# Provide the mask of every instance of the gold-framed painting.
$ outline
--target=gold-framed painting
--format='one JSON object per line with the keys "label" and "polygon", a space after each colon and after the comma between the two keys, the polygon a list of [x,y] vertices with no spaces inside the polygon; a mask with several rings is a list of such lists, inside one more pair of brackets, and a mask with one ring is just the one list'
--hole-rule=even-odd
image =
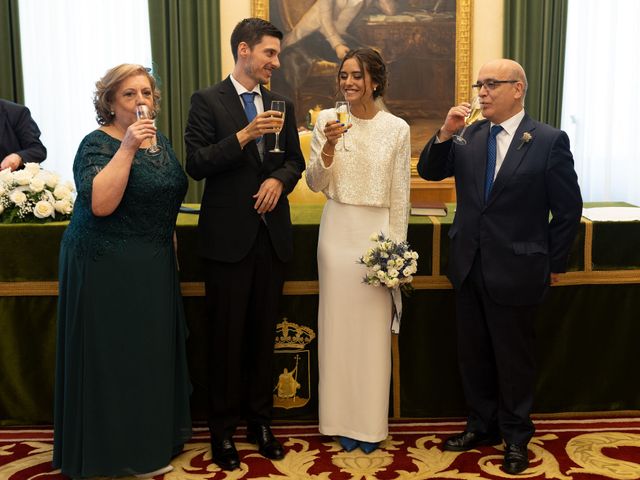
{"label": "gold-framed painting", "polygon": [[284,33],[280,58],[282,68],[275,72],[271,82],[272,89],[291,98],[296,106],[296,119],[300,127],[312,127],[313,110],[332,107],[338,96],[336,79],[341,58],[348,49],[367,45],[380,51],[389,68],[389,85],[384,99],[386,107],[393,113],[405,119],[411,126],[412,156],[418,156],[424,145],[442,123],[450,106],[469,99],[471,79],[472,0],[252,0],[252,16],[268,19]]}

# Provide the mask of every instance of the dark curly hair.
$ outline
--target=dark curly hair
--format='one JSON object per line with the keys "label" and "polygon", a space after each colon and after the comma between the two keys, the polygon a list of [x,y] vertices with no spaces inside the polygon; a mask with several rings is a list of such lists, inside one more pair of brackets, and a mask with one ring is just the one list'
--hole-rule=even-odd
{"label": "dark curly hair", "polygon": [[153,95],[154,111],[159,112],[160,92],[157,87],[155,78],[150,74],[148,69],[141,65],[133,64],[122,64],[108,70],[102,78],[96,82],[93,102],[96,113],[96,119],[98,124],[103,125],[109,125],[113,122],[114,116],[111,109],[111,105],[115,93],[122,81],[131,76],[138,75],[146,75],[149,80]]}
{"label": "dark curly hair", "polygon": [[386,66],[382,57],[379,52],[371,48],[360,48],[351,50],[346,54],[341,63],[338,72],[338,83],[339,85],[340,73],[346,60],[354,58],[362,70],[368,72],[371,78],[371,81],[377,85],[373,92],[373,98],[376,99],[383,96],[386,90],[388,74]]}

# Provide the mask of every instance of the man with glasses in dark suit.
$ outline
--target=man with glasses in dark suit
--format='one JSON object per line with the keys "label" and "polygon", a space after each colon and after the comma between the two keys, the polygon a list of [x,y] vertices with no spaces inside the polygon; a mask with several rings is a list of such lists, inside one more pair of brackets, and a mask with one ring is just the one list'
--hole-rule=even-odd
{"label": "man with glasses in dark suit", "polygon": [[562,131],[532,119],[523,111],[527,84],[524,68],[512,60],[498,59],[481,66],[476,85],[484,120],[474,123],[466,129],[464,146],[451,141],[454,133],[463,127],[471,109],[468,103],[452,107],[439,131],[427,144],[419,159],[418,170],[423,179],[434,180],[455,176],[457,200],[455,219],[449,232],[450,252],[448,275],[455,289],[459,368],[469,412],[465,431],[449,438],[443,448],[450,451],[465,451],[483,445],[506,443],[503,468],[509,474],[518,474],[528,467],[528,443],[535,430],[530,418],[535,380],[534,315],[550,284],[557,282],[560,273],[565,272],[569,253],[580,221],[582,202],[567,135]]}

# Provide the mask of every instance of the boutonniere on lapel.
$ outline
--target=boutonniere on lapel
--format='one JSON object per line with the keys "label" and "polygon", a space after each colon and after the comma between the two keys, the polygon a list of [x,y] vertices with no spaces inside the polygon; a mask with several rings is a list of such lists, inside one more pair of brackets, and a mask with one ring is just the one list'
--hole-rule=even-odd
{"label": "boutonniere on lapel", "polygon": [[518,147],[517,146],[517,150],[520,150],[524,145],[529,143],[532,139],[533,138],[531,134],[528,132],[524,132],[520,140],[520,143]]}

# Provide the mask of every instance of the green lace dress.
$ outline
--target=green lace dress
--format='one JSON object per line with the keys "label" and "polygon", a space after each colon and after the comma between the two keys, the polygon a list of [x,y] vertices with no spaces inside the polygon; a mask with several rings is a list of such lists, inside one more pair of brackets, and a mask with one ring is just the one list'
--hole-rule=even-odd
{"label": "green lace dress", "polygon": [[190,391],[185,346],[187,334],[172,238],[178,210],[187,188],[187,180],[167,139],[159,133],[158,142],[163,150],[159,157],[148,157],[143,149],[136,154],[122,201],[112,215],[98,218],[91,213],[91,194],[93,178],[108,163],[120,146],[120,142],[97,129],[85,137],[79,147],[73,169],[78,194],[71,222],[65,232],[60,253],[57,352],[54,424],[55,432],[53,465],[71,477],[118,476],[149,472],[165,466],[191,436],[189,401]]}

